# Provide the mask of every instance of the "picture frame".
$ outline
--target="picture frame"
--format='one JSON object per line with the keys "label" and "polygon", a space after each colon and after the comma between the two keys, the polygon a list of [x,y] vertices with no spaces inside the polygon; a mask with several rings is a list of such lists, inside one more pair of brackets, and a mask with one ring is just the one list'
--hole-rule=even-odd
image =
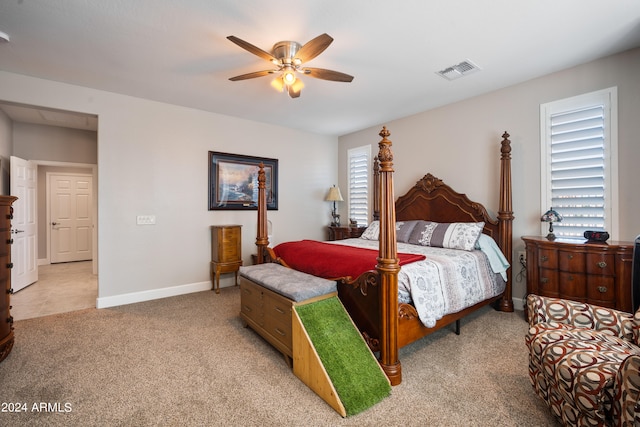
{"label": "picture frame", "polygon": [[226,153],[213,151],[208,151],[209,169],[209,187],[208,210],[257,210],[258,186],[258,174],[260,162],[264,165],[266,181],[267,210],[278,210],[278,159]]}

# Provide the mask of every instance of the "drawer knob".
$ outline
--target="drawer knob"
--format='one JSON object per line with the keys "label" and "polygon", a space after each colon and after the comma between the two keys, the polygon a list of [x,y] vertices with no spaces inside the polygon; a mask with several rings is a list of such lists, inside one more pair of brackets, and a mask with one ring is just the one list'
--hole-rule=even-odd
{"label": "drawer knob", "polygon": [[568,256],[569,260],[573,259],[575,257],[571,254]]}
{"label": "drawer knob", "polygon": [[285,332],[284,332],[278,328],[276,328],[275,331],[279,334],[284,337],[285,336],[286,336]]}
{"label": "drawer knob", "polygon": [[276,311],[281,314],[285,314],[285,311],[283,310],[279,307],[274,307],[275,311]]}
{"label": "drawer knob", "polygon": [[549,258],[547,256],[543,255],[542,257],[541,255],[541,262],[545,262],[548,261]]}
{"label": "drawer knob", "polygon": [[13,324],[14,321],[12,316],[9,316],[6,321],[8,322],[6,323]]}
{"label": "drawer knob", "polygon": [[13,294],[14,292],[12,288],[11,288],[7,290],[7,294]]}
{"label": "drawer knob", "polygon": [[605,261],[601,261],[597,263],[597,266],[601,268],[605,268],[607,267],[607,263]]}
{"label": "drawer knob", "polygon": [[540,282],[543,284],[545,284],[549,282],[549,279],[545,277],[544,277],[540,279]]}
{"label": "drawer knob", "polygon": [[597,286],[597,290],[601,293],[606,293],[607,291],[607,287],[603,286],[599,286],[598,288]]}

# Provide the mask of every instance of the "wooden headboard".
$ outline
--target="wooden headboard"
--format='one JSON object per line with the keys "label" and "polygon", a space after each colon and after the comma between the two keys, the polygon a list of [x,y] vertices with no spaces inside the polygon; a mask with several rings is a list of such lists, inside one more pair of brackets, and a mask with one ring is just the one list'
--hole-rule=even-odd
{"label": "wooden headboard", "polygon": [[485,222],[484,233],[497,240],[498,235],[498,221],[490,217],[483,205],[472,201],[464,194],[458,193],[440,179],[429,173],[420,180],[404,195],[398,198],[395,204],[397,221],[420,220],[426,220],[443,223],[458,222]]}

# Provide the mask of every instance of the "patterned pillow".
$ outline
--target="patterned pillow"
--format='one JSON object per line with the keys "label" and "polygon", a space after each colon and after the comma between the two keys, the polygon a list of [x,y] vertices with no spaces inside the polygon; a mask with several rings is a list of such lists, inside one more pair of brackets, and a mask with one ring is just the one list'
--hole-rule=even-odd
{"label": "patterned pillow", "polygon": [[[410,236],[412,231],[417,223],[425,221],[417,221],[413,220],[411,221],[400,221],[396,222],[396,240],[399,242],[408,242]],[[379,234],[380,228],[379,221],[373,221],[363,233],[360,237],[367,240],[379,240]]]}
{"label": "patterned pillow", "polygon": [[469,251],[473,250],[484,227],[484,222],[470,223],[439,223],[426,221],[416,226],[410,236],[408,243],[425,246],[440,247],[454,249],[460,249]]}
{"label": "patterned pillow", "polygon": [[400,221],[396,222],[396,238],[397,242],[407,243],[415,226],[420,223],[425,221],[411,220],[409,221]]}
{"label": "patterned pillow", "polygon": [[379,238],[379,233],[380,229],[379,225],[379,221],[372,221],[370,225],[367,228],[362,234],[361,237],[362,239],[371,240],[378,240]]}

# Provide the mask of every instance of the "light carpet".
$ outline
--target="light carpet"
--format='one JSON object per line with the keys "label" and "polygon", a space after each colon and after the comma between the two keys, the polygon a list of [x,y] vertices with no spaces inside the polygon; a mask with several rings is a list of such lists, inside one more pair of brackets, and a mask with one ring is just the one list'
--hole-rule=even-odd
{"label": "light carpet", "polygon": [[10,403],[27,405],[24,412],[0,412],[0,425],[85,426],[303,426],[425,426],[553,426],[557,424],[529,384],[524,336],[527,326],[521,312],[502,313],[486,308],[462,320],[462,335],[457,336],[447,328],[400,350],[404,382],[392,389],[391,395],[375,406],[355,416],[344,419],[293,375],[280,354],[251,330],[244,328],[239,317],[240,297],[239,288],[224,288],[219,295],[209,291],[107,309],[90,309],[15,322],[16,343],[12,352],[0,365],[0,394],[4,410]]}

